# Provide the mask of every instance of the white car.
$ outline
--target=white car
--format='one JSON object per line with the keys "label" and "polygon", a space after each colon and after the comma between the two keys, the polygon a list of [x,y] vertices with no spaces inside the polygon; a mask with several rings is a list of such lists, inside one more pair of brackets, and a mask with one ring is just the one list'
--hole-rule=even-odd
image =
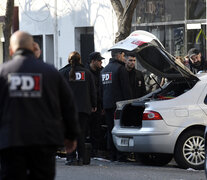
{"label": "white car", "polygon": [[167,78],[168,82],[153,92],[141,98],[130,100],[117,102],[117,108],[115,113],[114,126],[112,132],[114,144],[119,151],[128,152],[135,152],[140,154],[140,159],[144,164],[164,165],[171,161],[173,157],[177,163],[181,168],[186,168],[203,169],[204,167],[205,155],[204,144],[204,133],[207,122],[207,74],[203,73],[196,75],[192,74],[183,64],[175,60],[175,58],[167,52],[157,38],[153,35],[145,31],[136,31],[124,40],[114,45],[110,50],[119,49],[136,53],[136,56],[142,66],[154,74],[162,77]]}

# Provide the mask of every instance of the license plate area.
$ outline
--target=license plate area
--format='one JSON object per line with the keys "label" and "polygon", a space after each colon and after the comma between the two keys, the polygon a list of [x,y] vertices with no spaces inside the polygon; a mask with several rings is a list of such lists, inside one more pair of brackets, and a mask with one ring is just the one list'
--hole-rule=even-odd
{"label": "license plate area", "polygon": [[120,138],[120,145],[123,146],[129,146],[129,138]]}
{"label": "license plate area", "polygon": [[126,147],[130,147],[134,146],[134,141],[132,137],[128,138],[129,137],[117,137],[116,140],[118,146]]}

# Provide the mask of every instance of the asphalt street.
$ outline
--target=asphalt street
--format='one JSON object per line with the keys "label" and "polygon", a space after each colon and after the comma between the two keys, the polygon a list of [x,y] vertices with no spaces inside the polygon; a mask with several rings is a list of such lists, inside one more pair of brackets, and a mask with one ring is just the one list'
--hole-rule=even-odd
{"label": "asphalt street", "polygon": [[98,160],[96,159],[91,159],[91,164],[82,166],[65,166],[65,158],[57,158],[56,180],[206,180],[204,170],[199,170],[201,171],[190,169],[185,170],[178,168],[174,161],[173,161],[166,166],[162,167],[150,166],[145,166],[140,163],[136,162],[110,162],[103,159]]}

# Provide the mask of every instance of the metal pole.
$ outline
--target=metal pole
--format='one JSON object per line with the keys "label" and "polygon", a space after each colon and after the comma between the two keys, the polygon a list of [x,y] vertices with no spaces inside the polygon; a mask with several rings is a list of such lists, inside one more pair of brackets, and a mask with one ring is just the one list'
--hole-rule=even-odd
{"label": "metal pole", "polygon": [[[206,28],[206,32],[205,33],[207,38],[207,1],[206,2],[206,18],[205,16],[206,20],[205,27]],[[205,40],[206,41],[205,48],[205,52],[206,50],[205,55],[206,57],[205,57],[207,60],[207,39],[206,37]]]}
{"label": "metal pole", "polygon": [[54,7],[55,11],[54,13],[55,17],[55,43],[54,47],[55,51],[55,64],[56,68],[59,68],[58,53],[58,26],[57,11],[57,0],[55,0],[55,6],[54,4],[55,9]]}
{"label": "metal pole", "polygon": [[187,17],[187,0],[185,0],[184,10],[185,8],[184,15],[184,33],[185,31],[184,38],[184,54],[187,54],[187,49],[188,51],[187,46],[187,19],[186,21]]}

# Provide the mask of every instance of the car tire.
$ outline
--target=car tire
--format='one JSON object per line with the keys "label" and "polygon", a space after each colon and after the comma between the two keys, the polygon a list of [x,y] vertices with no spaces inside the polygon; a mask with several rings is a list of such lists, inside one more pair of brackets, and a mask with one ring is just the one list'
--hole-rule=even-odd
{"label": "car tire", "polygon": [[204,135],[205,143],[205,162],[204,166],[206,179],[207,179],[207,126],[206,126]]}
{"label": "car tire", "polygon": [[139,153],[138,158],[142,164],[147,165],[159,166],[163,166],[169,163],[172,159],[173,155],[171,154],[162,154],[152,153],[149,153],[145,154],[140,154]]}
{"label": "car tire", "polygon": [[205,150],[204,131],[201,129],[192,129],[182,134],[179,138],[176,144],[174,152],[174,158],[179,167],[186,169],[188,168],[192,168],[196,170],[199,170],[204,169],[205,155]]}

